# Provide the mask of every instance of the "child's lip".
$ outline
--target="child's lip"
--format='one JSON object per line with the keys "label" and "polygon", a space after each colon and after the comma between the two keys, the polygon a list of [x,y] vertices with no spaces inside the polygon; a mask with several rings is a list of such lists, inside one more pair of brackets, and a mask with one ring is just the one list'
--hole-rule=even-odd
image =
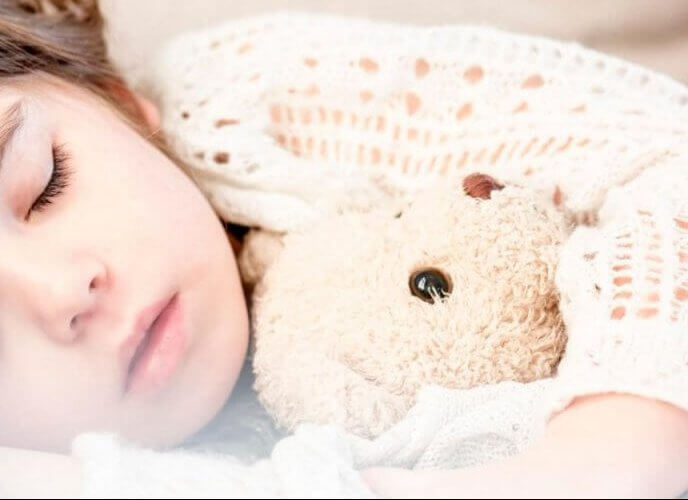
{"label": "child's lip", "polygon": [[178,369],[184,357],[187,347],[187,334],[184,322],[184,308],[180,302],[179,295],[175,294],[163,309],[150,327],[141,343],[138,347],[129,368],[125,389],[126,393],[148,393],[156,391],[168,384]]}
{"label": "child's lip", "polygon": [[130,371],[132,362],[139,347],[146,338],[148,332],[151,326],[169,304],[176,294],[164,296],[165,298],[158,300],[141,311],[138,315],[134,325],[133,331],[124,341],[119,348],[119,356],[120,366],[126,380]]}

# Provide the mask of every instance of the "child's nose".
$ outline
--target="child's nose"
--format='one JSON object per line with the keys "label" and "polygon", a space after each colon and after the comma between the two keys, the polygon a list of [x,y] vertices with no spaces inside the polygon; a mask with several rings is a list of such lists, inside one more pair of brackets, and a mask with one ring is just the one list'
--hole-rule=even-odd
{"label": "child's nose", "polygon": [[34,255],[28,255],[21,259],[11,259],[0,265],[0,288],[12,295],[12,301],[18,301],[17,306],[23,308],[29,316],[35,318],[43,332],[53,340],[62,343],[74,342],[88,331],[95,312],[99,306],[107,278],[104,266],[94,259],[86,258],[61,260],[52,256],[44,258]]}
{"label": "child's nose", "polygon": [[[74,299],[72,304],[67,303],[64,314],[69,320],[69,328],[64,336],[57,340],[72,341],[84,335],[92,322],[93,317],[100,304],[105,282],[105,274],[95,271],[93,273],[87,274],[79,281],[75,283]],[[64,320],[60,317],[63,313],[58,313],[58,325]],[[85,289],[84,286],[85,282],[89,283]]]}
{"label": "child's nose", "polygon": [[99,303],[98,299],[104,283],[104,275],[99,267],[93,264],[83,263],[81,265],[59,271],[33,282],[28,285],[34,288],[30,292],[37,300],[34,306],[43,319],[46,334],[60,342],[72,342],[85,334]]}

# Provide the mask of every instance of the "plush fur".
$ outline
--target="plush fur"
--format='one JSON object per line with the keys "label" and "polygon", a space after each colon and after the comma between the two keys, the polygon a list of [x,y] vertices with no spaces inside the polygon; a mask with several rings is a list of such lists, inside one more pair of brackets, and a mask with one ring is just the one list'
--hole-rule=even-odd
{"label": "plush fur", "polygon": [[[279,241],[264,233],[251,234],[239,262],[255,278],[262,274],[261,259],[272,261],[254,291],[252,317],[255,337],[254,368],[259,399],[278,423],[290,429],[303,422],[336,423],[361,436],[374,438],[405,416],[422,385],[430,384],[453,388],[466,388],[508,380],[526,382],[552,375],[564,349],[566,339],[554,279],[560,246],[572,228],[563,215],[521,186],[492,184],[483,177],[457,186],[439,186],[420,194],[408,204],[394,199],[366,213],[348,213],[325,218],[306,229],[286,235]],[[439,270],[451,283],[452,294],[441,297],[434,294],[434,303],[422,300],[410,292],[409,278],[414,272],[425,269]]]}

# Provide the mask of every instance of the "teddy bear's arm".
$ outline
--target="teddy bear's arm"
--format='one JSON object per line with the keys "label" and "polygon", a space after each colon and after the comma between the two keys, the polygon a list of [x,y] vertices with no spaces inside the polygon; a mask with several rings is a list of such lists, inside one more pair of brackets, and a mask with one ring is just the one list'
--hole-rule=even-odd
{"label": "teddy bear's arm", "polygon": [[406,398],[376,385],[374,380],[368,380],[365,375],[349,368],[336,358],[336,349],[331,349],[315,339],[299,337],[298,328],[291,335],[284,329],[278,335],[260,334],[268,329],[263,325],[279,321],[280,311],[263,300],[254,310],[253,318],[256,332],[256,345],[253,360],[253,369],[256,377],[255,388],[261,401],[271,415],[283,426],[293,431],[301,423],[335,424],[361,436],[375,436],[406,413],[410,407]]}

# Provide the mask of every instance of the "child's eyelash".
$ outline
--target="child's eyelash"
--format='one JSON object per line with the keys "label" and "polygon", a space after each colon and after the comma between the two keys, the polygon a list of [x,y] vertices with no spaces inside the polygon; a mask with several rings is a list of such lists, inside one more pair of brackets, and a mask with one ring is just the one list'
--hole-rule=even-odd
{"label": "child's eyelash", "polygon": [[69,156],[65,149],[64,145],[57,145],[52,147],[53,164],[53,168],[51,176],[44,190],[35,201],[29,210],[26,218],[28,219],[34,211],[40,211],[53,202],[57,197],[61,195],[68,186],[69,182],[69,171],[67,163],[69,159]]}

